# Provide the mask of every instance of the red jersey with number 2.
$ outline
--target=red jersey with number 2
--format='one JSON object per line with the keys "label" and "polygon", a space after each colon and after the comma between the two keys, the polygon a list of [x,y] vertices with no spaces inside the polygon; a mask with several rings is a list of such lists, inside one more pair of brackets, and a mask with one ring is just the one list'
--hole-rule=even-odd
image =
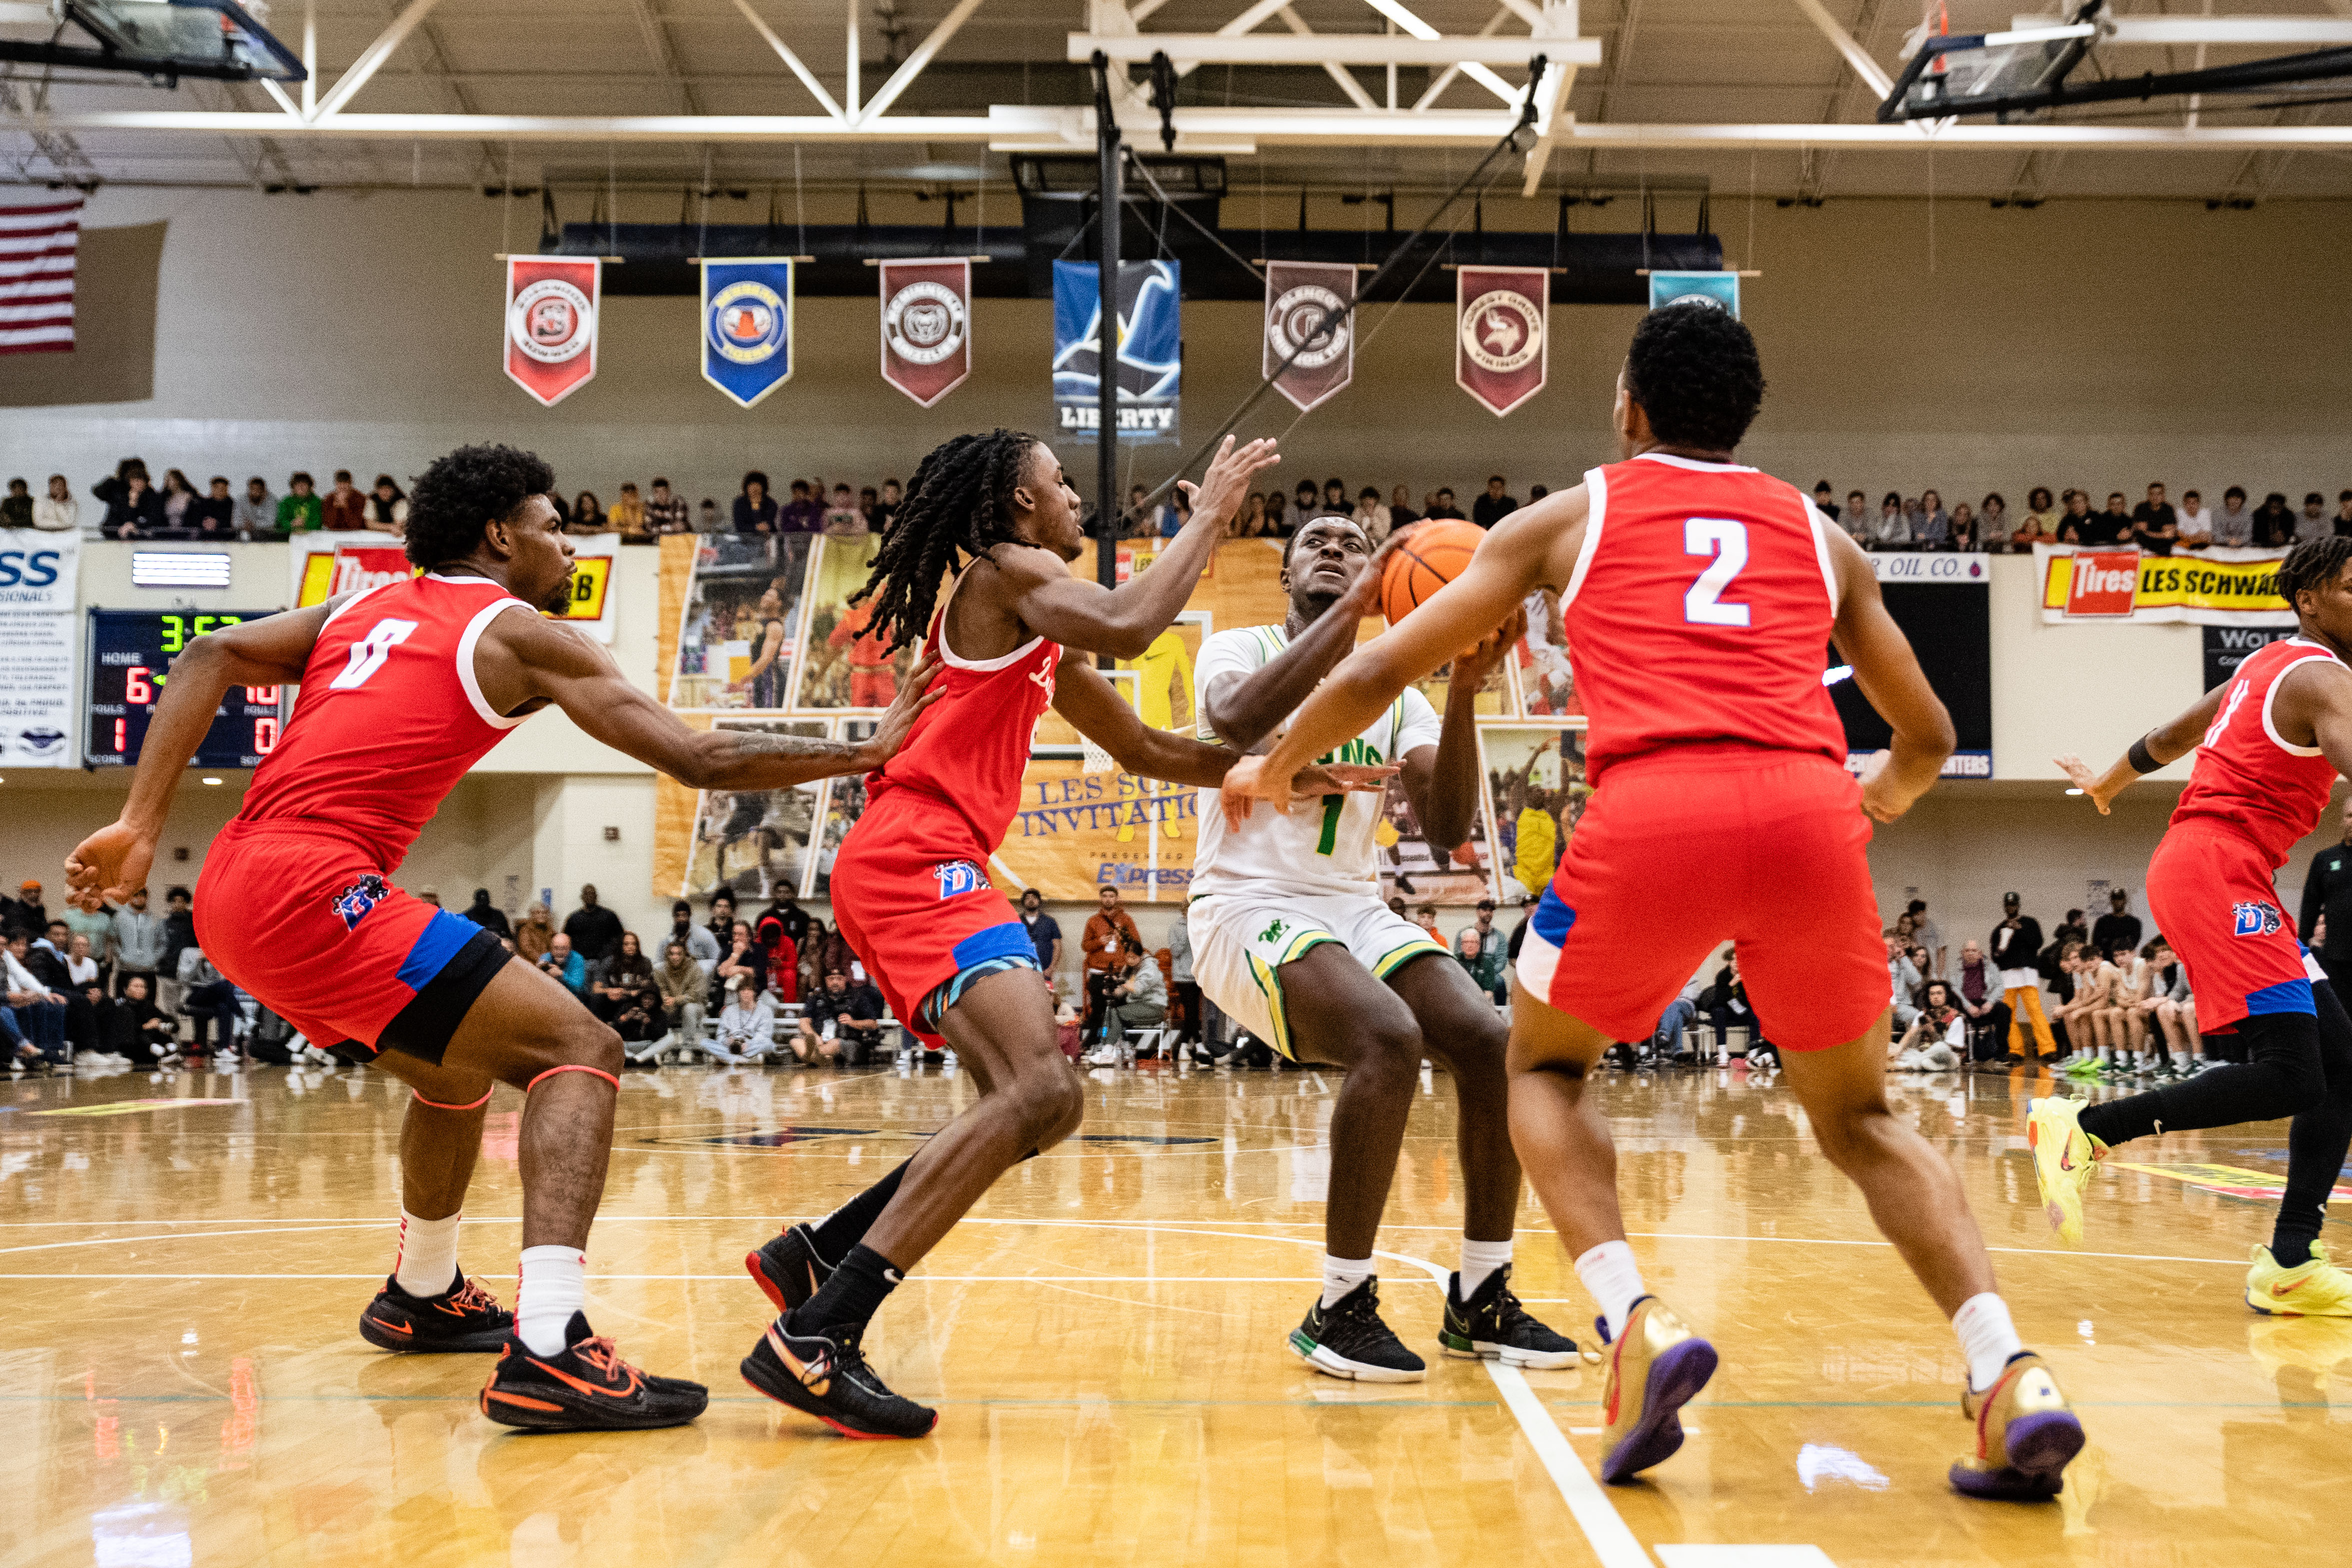
{"label": "red jersey with number 2", "polygon": [[1748,467],[1653,453],[1586,473],[1590,508],[1583,547],[1561,601],[1574,683],[1589,717],[1587,774],[1595,783],[1612,763],[1664,747],[1717,741],[1817,754],[1845,763],[1843,725],[1821,678],[1837,603],[1823,516],[1792,486]]}
{"label": "red jersey with number 2", "polygon": [[2342,665],[2334,653],[2315,642],[2299,636],[2266,644],[2247,657],[2227,684],[2219,710],[2195,754],[2191,776],[2171,820],[2176,826],[2192,822],[2226,827],[2252,841],[2275,868],[2284,865],[2294,844],[2317,828],[2337,772],[2317,747],[2291,745],[2277,729],[2273,709],[2280,682],[2295,666],[2316,659]]}

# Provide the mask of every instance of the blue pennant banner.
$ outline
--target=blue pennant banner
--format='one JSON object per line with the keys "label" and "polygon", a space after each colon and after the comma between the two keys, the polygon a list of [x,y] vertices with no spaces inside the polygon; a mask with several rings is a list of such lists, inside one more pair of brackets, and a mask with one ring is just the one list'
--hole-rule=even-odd
{"label": "blue pennant banner", "polygon": [[702,262],[701,352],[703,378],[740,406],[749,409],[792,377],[793,370],[793,263],[789,260],[761,259],[706,259]]}
{"label": "blue pennant banner", "polygon": [[[1121,263],[1118,273],[1116,362],[1118,435],[1126,440],[1176,439],[1181,360],[1180,264],[1174,260]],[[1058,430],[1072,434],[1097,430],[1100,348],[1099,287],[1096,263],[1054,263],[1055,337],[1053,382]]]}
{"label": "blue pennant banner", "polygon": [[1651,271],[1648,276],[1651,308],[1690,300],[1715,305],[1728,311],[1736,319],[1739,315],[1739,273],[1728,271]]}

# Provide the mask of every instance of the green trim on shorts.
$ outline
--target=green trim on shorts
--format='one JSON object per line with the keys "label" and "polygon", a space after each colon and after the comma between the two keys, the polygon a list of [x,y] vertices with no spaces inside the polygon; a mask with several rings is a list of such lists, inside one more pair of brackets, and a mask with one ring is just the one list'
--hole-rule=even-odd
{"label": "green trim on shorts", "polygon": [[1405,963],[1423,954],[1434,954],[1451,956],[1448,948],[1424,936],[1409,942],[1385,954],[1370,967],[1373,977],[1384,980]]}
{"label": "green trim on shorts", "polygon": [[1292,962],[1317,946],[1339,942],[1339,938],[1318,928],[1301,932],[1293,939],[1276,966],[1269,966],[1244,946],[1244,951],[1253,978],[1265,998],[1276,1038],[1269,1043],[1287,1060],[1298,1061],[1292,1045],[1285,997],[1277,973],[1279,966]]}

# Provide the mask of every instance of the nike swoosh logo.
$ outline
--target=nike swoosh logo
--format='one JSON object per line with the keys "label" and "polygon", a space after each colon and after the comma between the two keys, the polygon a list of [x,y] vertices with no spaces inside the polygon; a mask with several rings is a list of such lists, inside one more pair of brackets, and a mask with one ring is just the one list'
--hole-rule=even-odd
{"label": "nike swoosh logo", "polygon": [[641,1387],[641,1379],[635,1368],[624,1365],[621,1369],[627,1373],[627,1386],[618,1389],[593,1385],[572,1375],[535,1357],[530,1357],[531,1364],[565,1385],[585,1395],[621,1401],[632,1397]]}
{"label": "nike swoosh logo", "polygon": [[2069,1155],[2062,1149],[2058,1164],[2062,1172],[2071,1172],[2076,1168]]}
{"label": "nike swoosh logo", "polygon": [[414,1329],[407,1325],[391,1322],[375,1316],[371,1312],[368,1320],[389,1332],[403,1334],[413,1334]]}
{"label": "nike swoosh logo", "polygon": [[829,1392],[833,1361],[830,1355],[824,1355],[812,1362],[803,1362],[774,1332],[772,1324],[769,1333],[770,1344],[797,1380],[812,1394],[824,1398]]}
{"label": "nike swoosh logo", "polygon": [[2274,1283],[2271,1288],[2271,1293],[2275,1297],[2284,1297],[2293,1293],[2297,1287],[2292,1283]]}

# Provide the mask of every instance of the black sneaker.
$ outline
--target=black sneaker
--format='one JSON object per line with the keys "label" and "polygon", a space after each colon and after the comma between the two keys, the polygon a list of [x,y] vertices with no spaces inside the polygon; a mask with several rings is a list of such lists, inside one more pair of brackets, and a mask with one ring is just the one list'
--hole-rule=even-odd
{"label": "black sneaker", "polygon": [[1509,1264],[1494,1270],[1466,1303],[1459,1296],[1461,1278],[1457,1271],[1449,1279],[1441,1343],[1445,1354],[1454,1358],[1499,1360],[1507,1365],[1548,1370],[1573,1365],[1578,1360],[1578,1345],[1527,1313],[1508,1286]]}
{"label": "black sneaker", "polygon": [[460,1272],[449,1290],[432,1298],[411,1295],[391,1277],[362,1314],[358,1327],[362,1339],[381,1349],[397,1353],[495,1353],[500,1349],[513,1326],[513,1314],[501,1307],[492,1295]]}
{"label": "black sneaker", "polygon": [[834,1271],[834,1266],[824,1261],[814,1247],[813,1228],[805,1222],[788,1227],[773,1239],[744,1258],[745,1268],[780,1313],[788,1313],[811,1299]]}
{"label": "black sneaker", "polygon": [[1380,1382],[1419,1382],[1425,1376],[1425,1364],[1398,1339],[1378,1314],[1377,1279],[1369,1277],[1327,1309],[1318,1301],[1288,1340],[1293,1350],[1318,1370],[1339,1378]]}
{"label": "black sneaker", "polygon": [[816,1333],[793,1333],[784,1317],[777,1318],[740,1364],[740,1373],[750,1385],[772,1398],[816,1417],[845,1437],[866,1439],[921,1437],[937,1425],[938,1412],[898,1396],[885,1386],[863,1356],[859,1332],[837,1330]]}
{"label": "black sneaker", "polygon": [[566,1349],[552,1356],[538,1356],[510,1333],[479,1398],[483,1414],[500,1424],[537,1431],[620,1430],[665,1427],[689,1423],[704,1412],[709,1391],[700,1384],[647,1375],[621,1360],[611,1339],[593,1336],[584,1314],[575,1312],[566,1327]]}

